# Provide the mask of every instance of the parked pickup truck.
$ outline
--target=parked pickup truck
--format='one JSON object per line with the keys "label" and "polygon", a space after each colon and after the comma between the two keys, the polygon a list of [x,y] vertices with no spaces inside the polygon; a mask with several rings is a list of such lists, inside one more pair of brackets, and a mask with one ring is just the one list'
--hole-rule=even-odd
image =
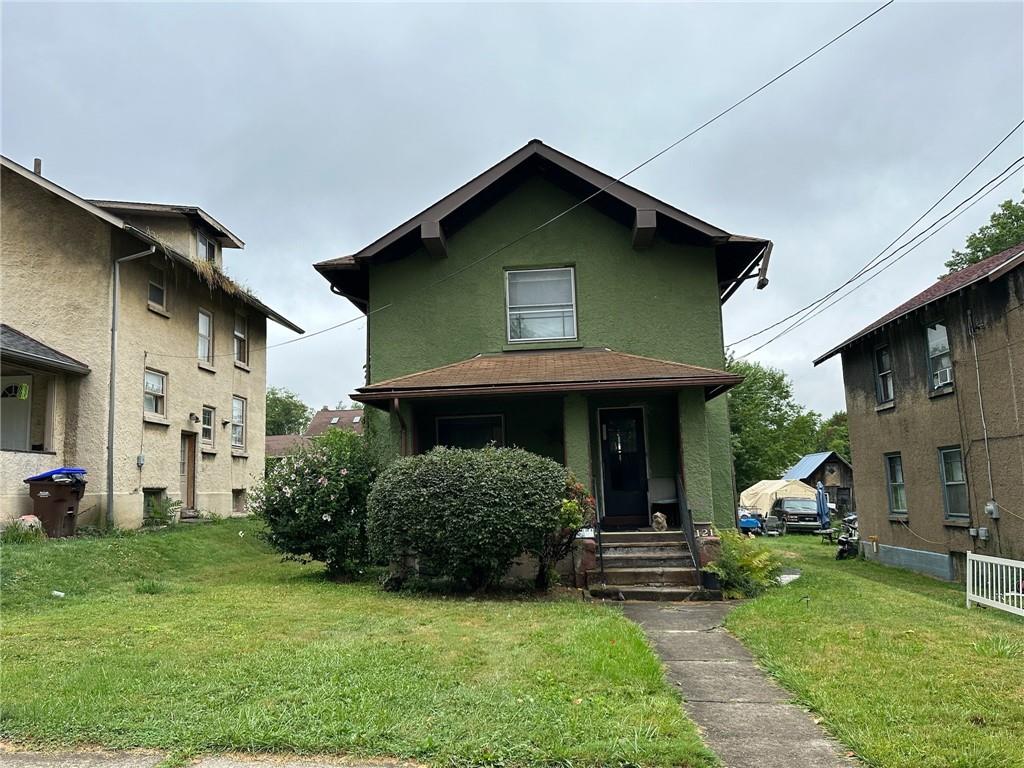
{"label": "parked pickup truck", "polygon": [[817,512],[817,507],[815,499],[797,498],[780,498],[773,503],[770,514],[780,521],[783,533],[790,531],[815,531],[819,529],[820,525]]}

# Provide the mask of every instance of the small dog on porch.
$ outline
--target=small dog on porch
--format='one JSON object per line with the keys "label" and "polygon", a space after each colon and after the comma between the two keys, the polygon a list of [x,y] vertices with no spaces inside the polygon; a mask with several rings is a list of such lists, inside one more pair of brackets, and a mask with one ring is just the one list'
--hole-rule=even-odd
{"label": "small dog on porch", "polygon": [[652,516],[652,526],[655,531],[660,532],[666,531],[668,527],[667,518],[662,512],[654,512]]}

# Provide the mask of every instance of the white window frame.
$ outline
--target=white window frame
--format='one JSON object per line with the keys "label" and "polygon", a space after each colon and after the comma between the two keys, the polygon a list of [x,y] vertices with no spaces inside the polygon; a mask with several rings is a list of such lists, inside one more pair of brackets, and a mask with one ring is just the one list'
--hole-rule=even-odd
{"label": "white window frame", "polygon": [[[217,244],[215,240],[207,236],[199,230],[196,230],[197,240],[197,255],[199,261],[215,264],[217,255]],[[213,258],[210,257],[210,251],[211,247],[213,252]]]}
{"label": "white window frame", "polygon": [[[203,308],[199,308],[197,314],[197,358],[200,363],[204,363],[208,365],[213,365],[214,361],[214,313]],[[209,320],[209,335],[204,337],[201,328],[201,317],[206,316]],[[207,342],[207,355],[205,358],[201,353],[201,344],[205,337]]]}
{"label": "white window frame", "polygon": [[[235,313],[234,317],[233,334],[233,347],[234,361],[243,365],[248,365],[249,361],[249,336],[248,317],[239,313]],[[238,329],[241,322],[241,331]]]}
{"label": "white window frame", "polygon": [[[246,444],[247,399],[233,394],[232,399],[231,424],[231,445],[232,449],[245,450]],[[235,406],[236,402],[241,404],[241,415],[239,419],[236,419]],[[241,435],[240,442],[236,442],[235,432],[237,426],[240,430]]]}
{"label": "white window frame", "polygon": [[[571,266],[532,269],[510,269],[505,271],[506,327],[506,339],[509,344],[524,344],[551,341],[570,341],[578,339],[578,322],[575,277],[575,267]],[[511,325],[512,309],[510,302],[510,276],[514,274],[546,272],[565,272],[569,272],[570,280],[572,316],[572,335],[564,336],[517,338],[513,338]],[[549,306],[563,307],[563,303]],[[540,312],[545,310],[533,310],[533,312]]]}
{"label": "white window frame", "polygon": [[[167,410],[167,391],[168,375],[166,372],[146,367],[144,371],[143,393],[144,397],[144,413],[148,415],[154,415],[166,418]],[[149,373],[159,377],[162,383],[161,391],[151,390],[147,387],[146,378]],[[152,396],[154,401],[154,409],[150,410],[147,406],[146,401],[146,395]]]}
{"label": "white window frame", "polygon": [[[203,445],[213,447],[215,443],[216,407],[204,405],[202,408],[200,426],[200,440]],[[210,415],[210,421],[208,426],[206,422],[206,416],[208,412]],[[206,432],[209,428],[209,438],[207,438]]]}
{"label": "white window frame", "polygon": [[[928,364],[928,386],[930,391],[938,390],[952,385],[954,380],[951,347],[949,336],[949,329],[944,320],[938,319],[925,326],[925,341]],[[933,355],[928,337],[929,330],[938,326],[942,327],[946,340],[946,351]],[[934,360],[944,355],[949,355],[950,365],[944,368],[934,368]],[[948,381],[938,384],[936,383],[939,370],[949,370]]]}
{"label": "white window frame", "polygon": [[[905,517],[909,514],[906,508],[900,509],[896,507],[895,503],[894,488],[898,485],[902,490],[903,499],[905,507],[909,505],[907,501],[905,472],[902,463],[902,457],[900,451],[884,454],[889,516]],[[897,481],[894,477],[892,466],[892,462],[895,458],[899,463],[899,472],[902,480]]]}
{"label": "white window frame", "polygon": [[[147,304],[162,310],[166,310],[167,298],[166,275],[166,271],[161,267],[150,265],[150,277],[147,284]],[[160,302],[153,301],[151,294],[152,288],[155,286],[161,291],[162,301]],[[158,283],[152,278],[156,275],[159,275],[161,281]]]}
{"label": "white window frame", "polygon": [[[944,515],[946,519],[957,520],[970,519],[970,499],[967,487],[967,473],[964,461],[962,446],[946,446],[938,449],[939,465],[944,507]],[[948,490],[950,486],[963,486],[966,508],[963,513],[950,513],[950,507]],[[963,481],[949,481],[946,476],[945,461],[946,454],[954,452],[958,454]]]}
{"label": "white window frame", "polygon": [[[895,397],[893,373],[892,368],[892,347],[888,344],[883,344],[874,348],[873,356],[874,356],[873,364],[875,372],[876,394],[877,404],[882,405],[894,402]],[[888,369],[882,370],[880,366],[879,356],[884,352],[888,358]],[[888,385],[888,398],[884,397],[884,383]]]}

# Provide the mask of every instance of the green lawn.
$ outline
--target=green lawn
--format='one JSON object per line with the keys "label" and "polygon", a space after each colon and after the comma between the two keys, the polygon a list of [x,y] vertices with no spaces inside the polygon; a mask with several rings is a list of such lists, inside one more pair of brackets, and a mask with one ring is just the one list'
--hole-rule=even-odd
{"label": "green lawn", "polygon": [[1024,765],[1024,622],[1006,613],[964,606],[964,593],[955,585],[862,561],[835,562],[834,547],[822,546],[817,538],[790,535],[770,543],[805,573],[799,580],[738,608],[728,618],[727,627],[740,638],[798,699],[822,716],[828,729],[874,768],[1019,768]]}
{"label": "green lawn", "polygon": [[[705,749],[638,628],[612,609],[571,600],[446,599],[385,594],[371,584],[338,584],[325,581],[319,568],[281,562],[257,540],[252,522],[225,522],[129,537],[6,546],[2,553],[2,709],[0,725],[5,738],[37,745],[99,744],[107,746],[168,748],[182,755],[221,750],[336,752],[362,756],[404,756],[436,764],[714,766],[715,758]],[[53,589],[67,593],[62,600],[49,595]]]}

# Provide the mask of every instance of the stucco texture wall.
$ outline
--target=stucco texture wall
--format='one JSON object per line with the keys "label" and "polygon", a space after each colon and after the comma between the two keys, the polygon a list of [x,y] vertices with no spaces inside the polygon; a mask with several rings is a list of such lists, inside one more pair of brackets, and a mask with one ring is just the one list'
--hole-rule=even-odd
{"label": "stucco texture wall", "polygon": [[[182,265],[171,267],[161,256],[122,264],[114,461],[114,523],[126,527],[140,524],[143,512],[142,488],[166,488],[170,497],[179,496],[179,460],[181,432],[199,429],[188,417],[210,404],[217,409],[215,450],[197,457],[196,506],[225,516],[232,511],[232,489],[246,489],[262,474],[264,461],[266,319],[248,311],[250,355],[249,371],[234,365],[232,333],[235,310],[247,312],[240,302],[210,289]],[[4,169],[2,180],[2,254],[0,258],[0,318],[7,324],[87,364],[92,371],[86,376],[58,376],[53,455],[0,452],[0,500],[5,518],[27,511],[24,477],[59,464],[79,465],[88,469],[87,493],[81,504],[83,523],[100,521],[106,493],[106,450],[111,311],[111,259],[144,249],[140,243],[71,204]],[[147,365],[168,374],[167,425],[143,424],[143,369]],[[196,358],[197,315],[200,305],[214,313],[215,370],[200,370]],[[232,456],[229,427],[220,422],[230,418],[232,394],[248,400],[246,456]],[[146,306],[150,265],[167,266],[167,312],[159,315]],[[187,236],[172,228],[160,232],[159,221],[149,228],[188,250]],[[135,462],[141,451],[146,462],[141,472]]]}
{"label": "stucco texture wall", "polygon": [[[575,268],[578,347],[604,347],[651,357],[717,368],[725,367],[716,269],[712,249],[682,246],[657,238],[651,249],[634,250],[629,228],[586,205],[495,256],[474,264],[475,260],[578,201],[573,196],[541,178],[533,176],[449,237],[447,259],[432,259],[421,249],[407,258],[370,265],[370,311],[367,333],[370,383],[466,359],[480,353],[524,348],[506,341],[505,269],[570,266]],[[708,447],[702,469],[709,508],[715,505],[713,485],[720,499],[716,517],[732,520],[732,467],[725,399],[721,398],[709,405],[704,442]],[[575,434],[566,450],[575,457],[575,472],[599,473],[592,444],[587,461],[582,461]],[[649,450],[653,462],[675,462],[675,446],[668,452]],[[675,413],[656,415],[655,437],[662,423],[671,434]],[[652,469],[654,478],[675,477],[671,467]],[[565,424],[578,425],[578,412],[570,409]],[[563,341],[548,346],[566,347]]]}
{"label": "stucco texture wall", "polygon": [[[1019,268],[1007,278],[935,304],[925,312],[906,319],[842,354],[858,512],[863,537],[877,537],[880,544],[945,554],[971,551],[1024,559],[1024,345],[1024,270]],[[964,457],[970,509],[969,519],[946,520],[939,465],[938,448],[960,445]],[[925,325],[936,320],[945,320],[953,359],[954,385],[940,394],[929,394]],[[890,517],[884,455],[897,452],[902,456],[908,511],[906,519]],[[872,356],[876,346],[891,344],[895,398],[893,407],[880,407],[876,400]],[[1008,510],[995,522],[983,513],[990,494],[987,457],[991,457],[993,497]],[[972,310],[978,351],[977,368],[968,330],[967,311]],[[969,537],[969,527],[987,526],[992,534],[987,542]],[[989,438],[986,452],[978,394],[979,376]]]}
{"label": "stucco texture wall", "polygon": [[0,183],[0,275],[0,318],[6,324],[87,364],[92,371],[84,377],[67,377],[67,408],[56,418],[55,437],[54,454],[22,454],[0,451],[0,502],[3,517],[15,516],[28,510],[24,477],[62,464],[81,464],[89,469],[89,485],[81,507],[94,509],[104,489],[110,313],[110,259],[112,240],[109,226],[4,168]]}

